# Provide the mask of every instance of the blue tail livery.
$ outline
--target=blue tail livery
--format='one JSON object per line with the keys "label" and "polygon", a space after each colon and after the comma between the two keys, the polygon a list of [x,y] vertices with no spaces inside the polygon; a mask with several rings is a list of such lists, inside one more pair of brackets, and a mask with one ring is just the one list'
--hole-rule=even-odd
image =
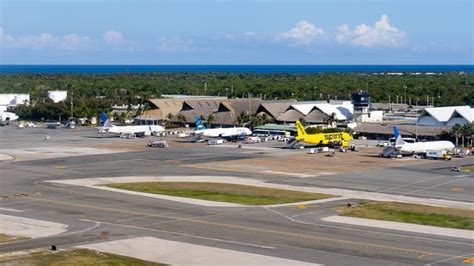
{"label": "blue tail livery", "polygon": [[400,146],[405,144],[404,140],[402,138],[402,136],[401,136],[397,127],[394,127],[394,132],[395,142],[395,146]]}
{"label": "blue tail livery", "polygon": [[200,116],[195,116],[196,131],[197,130],[202,130],[206,129],[206,128],[199,117]]}

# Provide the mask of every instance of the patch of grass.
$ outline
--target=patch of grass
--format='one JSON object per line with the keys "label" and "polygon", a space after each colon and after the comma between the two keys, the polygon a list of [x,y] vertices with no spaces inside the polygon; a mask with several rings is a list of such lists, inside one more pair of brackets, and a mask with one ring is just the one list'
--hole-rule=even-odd
{"label": "patch of grass", "polygon": [[125,183],[107,184],[106,186],[114,188],[157,194],[206,200],[235,203],[247,205],[266,205],[297,202],[322,199],[334,197],[333,195],[320,194],[295,191],[252,186],[233,184],[198,182],[142,182],[140,183]]}
{"label": "patch of grass", "polygon": [[3,234],[0,234],[0,243],[10,242],[13,241],[21,239],[24,239],[24,237],[16,236],[7,235]]}
{"label": "patch of grass", "polygon": [[162,264],[144,261],[139,259],[107,253],[103,253],[92,250],[84,249],[75,249],[77,250],[49,252],[40,252],[22,256],[17,258],[0,259],[0,263],[10,265],[26,265],[49,266],[74,265],[84,265],[117,266],[125,265],[152,266],[160,266],[166,264]]}
{"label": "patch of grass", "polygon": [[340,207],[336,209],[341,211],[343,216],[347,216],[380,220],[392,221],[442,227],[459,229],[474,230],[474,211],[449,208],[436,207],[421,205],[392,202],[372,202],[355,206],[350,208]]}
{"label": "patch of grass", "polygon": [[470,165],[468,166],[462,166],[461,169],[462,172],[473,173],[474,173],[474,165]]}

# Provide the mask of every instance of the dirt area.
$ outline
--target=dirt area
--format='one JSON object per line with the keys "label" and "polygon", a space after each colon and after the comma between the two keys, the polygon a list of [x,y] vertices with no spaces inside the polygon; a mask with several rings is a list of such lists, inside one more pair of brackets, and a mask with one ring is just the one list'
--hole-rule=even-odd
{"label": "dirt area", "polygon": [[4,234],[0,234],[0,243],[4,243],[13,241],[23,239],[25,239],[25,237],[17,236],[13,236]]}
{"label": "dirt area", "polygon": [[318,154],[298,153],[288,149],[288,154],[258,158],[235,160],[216,163],[212,162],[185,166],[199,168],[239,172],[252,173],[264,173],[269,171],[286,173],[315,174],[325,174],[364,171],[370,169],[384,167],[392,167],[410,164],[421,164],[433,162],[429,160],[407,158],[395,159],[379,158],[378,155],[381,149],[377,148],[367,148],[358,152],[336,153],[335,157],[329,157],[324,154]]}
{"label": "dirt area", "polygon": [[139,259],[102,252],[85,249],[76,249],[78,250],[55,251],[43,251],[30,254],[21,254],[18,256],[12,256],[0,257],[0,264],[4,265],[80,265],[155,265],[159,266],[163,264],[145,261]]}
{"label": "dirt area", "polygon": [[108,140],[104,138],[105,141],[97,143],[98,142],[90,143],[73,144],[67,145],[73,147],[84,147],[109,150],[126,152],[131,151],[140,151],[154,149],[147,147],[147,143],[151,141],[158,140],[165,140],[169,144],[170,148],[177,148],[186,147],[199,146],[199,143],[191,143],[189,138],[182,139],[174,138],[163,138],[149,137],[147,138],[123,139],[116,138],[112,140]]}

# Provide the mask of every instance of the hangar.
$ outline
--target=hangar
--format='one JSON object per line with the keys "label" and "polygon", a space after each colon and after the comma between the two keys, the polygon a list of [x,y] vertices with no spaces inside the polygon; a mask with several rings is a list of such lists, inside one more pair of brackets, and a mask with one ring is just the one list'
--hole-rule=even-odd
{"label": "hangar", "polygon": [[456,124],[463,125],[467,123],[472,123],[474,119],[474,109],[469,106],[450,106],[446,107],[437,107],[425,108],[422,112],[417,122],[417,125],[426,126],[432,126],[451,127]]}

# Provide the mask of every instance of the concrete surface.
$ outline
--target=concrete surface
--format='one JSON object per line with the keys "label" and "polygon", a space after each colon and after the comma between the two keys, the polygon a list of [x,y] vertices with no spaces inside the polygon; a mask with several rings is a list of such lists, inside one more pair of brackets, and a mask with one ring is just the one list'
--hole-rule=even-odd
{"label": "concrete surface", "polygon": [[49,236],[59,234],[66,231],[68,226],[64,224],[34,219],[32,219],[15,216],[0,214],[0,233],[13,236],[19,236],[31,238],[35,238]]}
{"label": "concrete surface", "polygon": [[[211,201],[154,194],[131,191],[99,186],[104,184],[138,182],[211,182],[218,183],[239,184],[272,188],[276,188],[297,191],[319,193],[340,196],[344,198],[349,198],[379,201],[394,201],[406,203],[419,204],[444,207],[467,209],[474,210],[474,204],[464,202],[435,199],[428,199],[399,195],[350,190],[336,189],[329,189],[314,187],[304,187],[269,183],[264,180],[249,179],[229,176],[130,176],[126,177],[90,178],[59,180],[49,180],[45,182],[48,182],[88,187],[92,188],[117,192],[122,193],[169,200],[186,203],[204,206],[223,207],[241,207],[246,205],[221,202],[215,202]],[[304,202],[307,203],[318,203],[318,201]],[[299,203],[291,203],[283,205],[294,205]]]}
{"label": "concrete surface", "polygon": [[[0,150],[26,151],[32,147],[50,151],[65,151],[65,146],[101,149],[104,153],[94,154],[78,153],[55,158],[28,155],[23,161],[13,159],[0,162],[0,209],[1,214],[68,225],[66,232],[48,236],[16,241],[0,245],[0,254],[47,247],[53,244],[63,248],[141,237],[150,237],[177,242],[304,262],[332,265],[421,265],[429,264],[458,265],[473,255],[474,243],[469,239],[435,235],[329,222],[320,219],[337,214],[333,208],[365,200],[346,198],[312,204],[264,207],[209,207],[65,184],[44,182],[50,180],[86,179],[96,177],[161,176],[230,176],[245,180],[259,180],[266,183],[304,188],[347,190],[415,198],[421,202],[440,201],[473,203],[474,175],[449,171],[450,166],[474,164],[474,157],[449,162],[416,160],[412,161],[383,160],[375,158],[377,149],[361,149],[360,153],[337,154],[333,161],[300,151],[281,149],[281,143],[267,143],[260,145],[269,149],[240,149],[228,147],[215,147],[169,137],[165,138],[171,147],[167,149],[149,149],[144,146],[151,138],[128,140],[116,138],[98,138],[96,130],[79,127],[73,130],[0,127]],[[295,173],[315,175],[319,172],[330,172],[335,174],[303,178],[284,174]],[[227,170],[199,167],[208,164],[222,166]],[[262,174],[263,169],[282,173]],[[44,141],[45,134],[50,136],[49,141]]]}
{"label": "concrete surface", "polygon": [[218,248],[160,239],[152,237],[140,237],[130,239],[118,240],[87,245],[78,246],[78,248],[85,248],[126,256],[138,258],[143,260],[161,263],[178,266],[184,266],[188,265],[201,266],[242,265],[254,266],[265,265],[280,266],[289,265],[300,266],[319,265],[312,263],[307,263],[299,261],[261,255]]}
{"label": "concrete surface", "polygon": [[474,231],[439,227],[423,225],[403,223],[399,222],[377,220],[360,218],[334,215],[328,217],[322,218],[323,221],[330,222],[348,224],[361,226],[372,227],[395,230],[401,231],[414,232],[423,232],[424,234],[428,234],[468,239],[474,242]]}

